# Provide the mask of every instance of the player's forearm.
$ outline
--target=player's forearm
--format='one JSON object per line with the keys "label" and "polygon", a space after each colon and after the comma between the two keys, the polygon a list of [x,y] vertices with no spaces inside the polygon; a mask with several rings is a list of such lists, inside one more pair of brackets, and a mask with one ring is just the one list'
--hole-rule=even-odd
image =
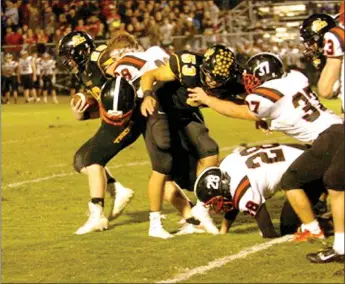
{"label": "player's forearm", "polygon": [[145,91],[152,91],[153,86],[156,80],[156,77],[155,77],[153,72],[149,71],[150,72],[146,72],[141,78],[140,84],[143,91],[145,94]]}
{"label": "player's forearm", "polygon": [[320,78],[317,85],[318,89],[318,95],[325,98],[332,98],[333,96],[333,87],[336,81],[340,78],[341,66],[341,60],[339,60],[335,58],[328,58],[325,66],[321,73]]}
{"label": "player's forearm", "polygon": [[237,216],[239,212],[237,209],[233,209],[232,211],[226,213],[224,216],[221,226],[220,230],[220,234],[226,234],[230,229]]}
{"label": "player's forearm", "polygon": [[263,204],[260,208],[256,215],[255,214],[255,219],[258,225],[260,231],[262,235],[262,237],[267,238],[274,238],[278,237],[278,235],[275,230],[265,204]]}
{"label": "player's forearm", "polygon": [[233,102],[229,101],[221,100],[215,97],[209,96],[208,98],[207,105],[219,113],[225,116],[233,118],[251,120],[257,121],[260,119],[249,113],[247,105],[239,105]]}

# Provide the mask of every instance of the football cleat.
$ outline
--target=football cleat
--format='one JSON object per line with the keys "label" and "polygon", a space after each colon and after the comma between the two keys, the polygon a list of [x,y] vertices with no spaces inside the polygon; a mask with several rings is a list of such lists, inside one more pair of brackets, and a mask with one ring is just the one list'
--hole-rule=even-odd
{"label": "football cleat", "polygon": [[168,239],[174,237],[174,236],[165,230],[162,225],[161,219],[165,219],[165,215],[160,215],[152,216],[150,213],[150,219],[149,236],[154,237],[165,239]]}
{"label": "football cleat", "polygon": [[312,241],[318,239],[325,239],[324,233],[321,231],[317,234],[312,233],[308,230],[306,230],[302,232],[296,232],[294,235],[294,240],[295,242],[299,242]]}
{"label": "football cleat", "polygon": [[193,216],[200,221],[200,224],[206,231],[207,232],[215,235],[220,233],[209,214],[209,210],[200,202],[196,202],[198,203],[193,207],[191,211]]}
{"label": "football cleat", "polygon": [[173,235],[168,232],[162,227],[156,226],[158,227],[150,227],[149,232],[149,236],[151,237],[155,237],[164,239],[168,239],[173,237]]}
{"label": "football cleat", "polygon": [[[116,187],[115,193],[115,197],[113,203],[113,207],[110,214],[109,219],[109,220],[113,220],[118,217],[122,214],[125,208],[130,201],[134,195],[134,191],[128,188],[126,188],[119,184],[117,184]],[[114,188],[114,184],[110,184],[109,183],[108,188],[112,185],[113,185]]]}
{"label": "football cleat", "polygon": [[198,226],[192,224],[186,223],[185,224],[176,234],[177,235],[182,235],[198,233],[205,233],[205,230],[202,229]]}
{"label": "football cleat", "polygon": [[315,263],[326,263],[335,262],[344,263],[344,254],[339,254],[336,252],[335,252],[333,248],[327,248],[327,249],[314,253],[307,254],[307,258],[310,262]]}
{"label": "football cleat", "polygon": [[102,231],[108,228],[108,219],[104,216],[103,211],[103,207],[97,204],[95,204],[91,202],[88,203],[89,209],[89,217],[86,223],[75,232],[76,235],[81,235],[89,233],[95,231]]}

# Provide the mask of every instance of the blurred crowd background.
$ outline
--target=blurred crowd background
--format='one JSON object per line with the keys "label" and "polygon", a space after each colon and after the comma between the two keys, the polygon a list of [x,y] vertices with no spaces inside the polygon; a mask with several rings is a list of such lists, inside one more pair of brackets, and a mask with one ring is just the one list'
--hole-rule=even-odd
{"label": "blurred crowd background", "polygon": [[[216,43],[226,44],[234,51],[239,61],[243,63],[252,55],[261,51],[268,51],[278,53],[290,67],[305,69],[309,72],[316,72],[302,59],[301,44],[299,40],[298,28],[304,18],[313,13],[320,12],[336,15],[339,11],[340,1],[284,1],[280,0],[270,1],[224,0],[202,1],[180,0],[159,0],[153,1],[135,0],[8,0],[1,2],[1,56],[3,61],[5,54],[11,53],[16,61],[20,56],[20,51],[24,49],[36,57],[41,57],[46,51],[56,60],[56,48],[61,37],[73,30],[86,31],[99,43],[103,43],[119,30],[126,30],[137,38],[144,48],[155,45],[159,45],[171,51],[185,49],[203,52],[210,46]],[[55,85],[63,90],[69,88],[64,84],[59,84],[59,80],[64,80],[64,72],[57,63],[56,72],[58,76]]]}

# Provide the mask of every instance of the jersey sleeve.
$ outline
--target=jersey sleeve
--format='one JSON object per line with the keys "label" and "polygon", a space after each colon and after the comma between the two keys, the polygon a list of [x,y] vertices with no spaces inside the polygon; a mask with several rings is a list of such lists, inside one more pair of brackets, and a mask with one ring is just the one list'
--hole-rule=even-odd
{"label": "jersey sleeve", "polygon": [[344,48],[345,44],[344,35],[344,31],[343,29],[339,27],[335,27],[325,34],[324,38],[324,42],[325,42],[323,51],[325,56],[330,57],[336,57],[343,56],[344,54]]}
{"label": "jersey sleeve", "polygon": [[181,80],[181,68],[180,55],[179,53],[175,53],[171,55],[169,59],[169,66],[171,70],[174,74],[177,79]]}
{"label": "jersey sleeve", "polygon": [[246,96],[245,101],[245,102],[248,106],[249,110],[252,112],[261,119],[269,118],[271,111],[271,107],[275,104],[269,99],[265,98],[258,94],[253,93]]}
{"label": "jersey sleeve", "polygon": [[259,194],[255,194],[255,192],[252,187],[249,187],[243,195],[238,202],[238,209],[242,212],[246,213],[252,216],[255,216],[258,211],[258,210],[264,201]]}

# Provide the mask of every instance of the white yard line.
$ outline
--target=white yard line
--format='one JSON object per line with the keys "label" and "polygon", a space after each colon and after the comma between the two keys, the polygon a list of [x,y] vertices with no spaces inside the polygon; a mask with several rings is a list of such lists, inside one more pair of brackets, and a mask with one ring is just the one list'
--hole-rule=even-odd
{"label": "white yard line", "polygon": [[[75,172],[72,172],[68,173],[54,174],[49,176],[38,178],[30,180],[25,180],[20,182],[7,184],[8,185],[3,185],[3,188],[14,188],[30,183],[36,183],[52,179],[59,178],[73,175],[78,173]],[[139,162],[132,162],[124,164],[118,164],[114,166],[107,166],[110,168],[131,167],[148,165],[151,162],[147,161],[141,161]],[[240,145],[232,145],[234,146],[229,146],[220,148],[220,151],[227,151],[232,150],[239,146]],[[264,140],[262,141],[258,141],[254,143],[248,143],[248,145],[261,144],[267,143],[273,141],[271,140]],[[65,164],[58,164],[56,165],[52,165],[48,167],[61,167]],[[280,138],[275,139],[277,140],[285,140],[289,138],[287,137],[282,137]]]}
{"label": "white yard line", "polygon": [[218,268],[227,264],[237,259],[245,258],[249,255],[253,254],[266,249],[274,245],[292,240],[294,235],[287,235],[280,238],[274,239],[265,243],[260,244],[249,247],[239,252],[239,253],[220,258],[210,262],[206,265],[190,269],[175,276],[173,278],[156,282],[157,283],[174,283],[181,282],[185,281],[189,279],[194,275],[203,274],[213,269]]}

